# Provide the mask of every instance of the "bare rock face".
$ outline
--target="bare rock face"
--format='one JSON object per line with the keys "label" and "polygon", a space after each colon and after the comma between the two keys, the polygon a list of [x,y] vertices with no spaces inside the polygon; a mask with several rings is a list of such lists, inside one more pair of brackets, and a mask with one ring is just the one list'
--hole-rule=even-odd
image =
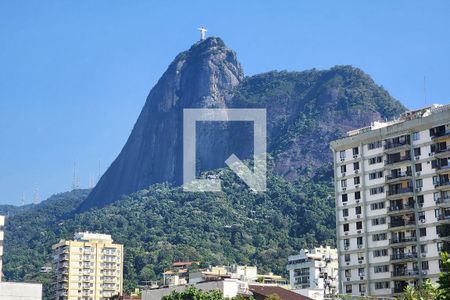
{"label": "bare rock face", "polygon": [[[176,185],[182,184],[183,150],[183,108],[265,108],[267,112],[268,151],[273,159],[273,171],[291,182],[313,180],[315,171],[328,166],[331,175],[329,142],[343,135],[346,131],[368,125],[373,121],[394,116],[404,111],[404,107],[366,74],[359,69],[349,66],[337,66],[327,70],[312,70],[300,72],[270,72],[245,78],[235,53],[226,47],[220,38],[209,38],[193,45],[189,50],[178,55],[149,94],[144,107],[124,148],[103,176],[86,201],[82,203],[80,210],[107,205],[126,195],[147,187],[153,184],[166,182]],[[225,161],[232,153],[242,159],[250,159],[253,152],[253,124],[246,122],[197,122],[196,155],[197,173],[226,166]]]}
{"label": "bare rock face", "polygon": [[[182,117],[184,108],[224,108],[226,99],[230,97],[232,89],[242,81],[244,75],[235,53],[226,47],[222,40],[218,38],[209,38],[193,45],[189,50],[178,55],[152,90],[125,146],[80,208],[81,211],[94,206],[101,207],[118,199],[122,196],[147,187],[155,183],[167,182],[177,185],[182,182],[182,129],[183,121]],[[226,153],[232,151],[227,148],[227,134],[220,136],[214,133],[227,128],[225,124],[204,124],[206,128],[200,127],[198,145],[204,145],[209,147],[198,147],[198,152],[210,153],[215,150],[215,154],[208,157],[203,156],[204,168],[210,169],[223,166]]]}

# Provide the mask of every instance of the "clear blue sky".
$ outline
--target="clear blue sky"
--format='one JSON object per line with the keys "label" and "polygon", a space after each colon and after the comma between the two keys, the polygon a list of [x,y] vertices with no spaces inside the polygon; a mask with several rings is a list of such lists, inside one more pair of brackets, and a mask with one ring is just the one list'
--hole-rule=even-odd
{"label": "clear blue sky", "polygon": [[76,161],[81,187],[88,187],[89,175],[97,176],[99,161],[102,173],[121,150],[150,90],[176,54],[190,47],[199,38],[196,28],[202,25],[209,29],[208,35],[220,36],[228,46],[236,51],[247,75],[273,70],[303,70],[313,68],[325,69],[337,64],[350,64],[361,68],[409,108],[424,106],[423,77],[427,78],[427,103],[450,103],[450,1],[168,1],[36,1],[4,0],[0,5],[0,204],[20,204],[23,192],[27,204],[31,201],[34,187],[38,186],[42,200],[52,194],[70,190],[74,163]]}

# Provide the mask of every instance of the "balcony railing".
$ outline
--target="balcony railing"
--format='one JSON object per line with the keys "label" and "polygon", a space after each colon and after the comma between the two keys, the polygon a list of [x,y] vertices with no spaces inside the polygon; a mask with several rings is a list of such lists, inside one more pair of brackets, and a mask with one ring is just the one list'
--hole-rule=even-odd
{"label": "balcony railing", "polygon": [[411,237],[407,238],[393,238],[389,240],[390,242],[390,244],[407,243],[410,242],[414,242],[418,239],[415,237]]}
{"label": "balcony railing", "polygon": [[437,187],[441,187],[450,185],[450,181],[439,181],[435,183],[435,188]]}
{"label": "balcony railing", "polygon": [[390,190],[388,192],[388,196],[396,195],[406,193],[411,193],[413,191],[413,187],[404,187],[406,188],[401,188]]}
{"label": "balcony railing", "polygon": [[412,176],[412,173],[410,172],[400,172],[402,173],[391,174],[386,176],[386,180],[392,180],[400,178],[404,178],[407,177]]}
{"label": "balcony railing", "polygon": [[395,270],[392,272],[392,276],[394,277],[407,276],[407,277],[412,276],[417,276],[419,275],[419,271],[417,270]]}
{"label": "balcony railing", "polygon": [[446,204],[450,203],[450,196],[445,196],[447,197],[437,197],[439,198],[435,199],[435,203],[438,204]]}
{"label": "balcony railing", "polygon": [[448,130],[444,131],[438,132],[431,136],[432,139],[441,138],[441,137],[450,136],[450,130]]}
{"label": "balcony railing", "polygon": [[439,215],[438,218],[439,221],[444,220],[450,220],[450,215]]}
{"label": "balcony railing", "polygon": [[390,212],[394,212],[408,210],[413,209],[415,205],[413,204],[407,204],[403,205],[397,205],[388,207],[388,211]]}
{"label": "balcony railing", "polygon": [[399,147],[406,145],[410,145],[410,141],[409,139],[401,142],[385,142],[384,149],[391,149]]}
{"label": "balcony railing", "polygon": [[408,253],[398,253],[391,255],[391,260],[395,260],[410,259],[416,259],[418,256],[417,252],[410,252]]}
{"label": "balcony railing", "polygon": [[409,161],[411,160],[411,156],[409,155],[405,155],[407,156],[403,156],[397,159],[391,159],[385,160],[385,165],[388,165],[397,163],[405,161]]}
{"label": "balcony railing", "polygon": [[440,170],[446,170],[450,169],[450,165],[439,165],[435,167],[437,168],[435,169]]}
{"label": "balcony railing", "polygon": [[436,149],[434,153],[437,154],[448,152],[450,152],[450,146],[449,146],[444,147],[446,148]]}
{"label": "balcony railing", "polygon": [[398,227],[413,225],[415,225],[415,221],[414,220],[404,221],[406,220],[402,220],[400,221],[396,221],[389,223],[389,228]]}

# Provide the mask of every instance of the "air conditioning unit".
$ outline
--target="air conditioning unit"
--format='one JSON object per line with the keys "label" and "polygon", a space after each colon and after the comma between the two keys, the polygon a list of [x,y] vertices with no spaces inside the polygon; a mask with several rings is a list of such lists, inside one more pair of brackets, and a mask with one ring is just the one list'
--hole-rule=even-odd
{"label": "air conditioning unit", "polygon": [[357,204],[358,203],[361,201],[358,199],[355,200]]}
{"label": "air conditioning unit", "polygon": [[349,246],[344,246],[344,250],[348,250],[349,248]]}
{"label": "air conditioning unit", "polygon": [[340,160],[342,163],[345,159],[346,158],[341,158]]}
{"label": "air conditioning unit", "polygon": [[346,176],[346,172],[342,172],[341,174],[343,178],[344,177]]}
{"label": "air conditioning unit", "polygon": [[358,214],[357,217],[358,219],[361,218],[361,215]]}
{"label": "air conditioning unit", "polygon": [[359,173],[359,169],[357,169],[356,171],[355,169],[355,174],[358,174]]}
{"label": "air conditioning unit", "polygon": [[421,224],[422,223],[425,223],[427,221],[424,219],[420,219]]}
{"label": "air conditioning unit", "polygon": [[347,202],[343,202],[343,205],[347,205]]}
{"label": "air conditioning unit", "polygon": [[434,152],[431,152],[427,154],[430,156],[434,156]]}
{"label": "air conditioning unit", "polygon": [[416,176],[421,176],[421,172],[416,172]]}
{"label": "air conditioning unit", "polygon": [[344,235],[348,235],[348,232],[344,232]]}
{"label": "air conditioning unit", "polygon": [[359,260],[358,263],[361,264],[364,262],[361,260]]}
{"label": "air conditioning unit", "polygon": [[360,276],[360,280],[364,280],[364,276]]}
{"label": "air conditioning unit", "polygon": [[360,234],[361,234],[361,230],[358,230],[357,233]]}
{"label": "air conditioning unit", "polygon": [[345,191],[346,191],[346,187],[343,187],[342,190]]}
{"label": "air conditioning unit", "polygon": [[420,156],[415,156],[415,160],[420,160]]}
{"label": "air conditioning unit", "polygon": [[347,277],[347,281],[350,281],[350,277]]}
{"label": "air conditioning unit", "polygon": [[357,158],[358,156],[358,154],[356,154],[352,156],[354,157],[352,158]]}
{"label": "air conditioning unit", "polygon": [[344,217],[344,221],[347,221],[348,218],[346,217]]}
{"label": "air conditioning unit", "polygon": [[421,255],[422,257],[426,257],[426,253],[422,253]]}
{"label": "air conditioning unit", "polygon": [[358,248],[360,249],[364,246],[362,244],[357,246],[359,247]]}
{"label": "air conditioning unit", "polygon": [[359,188],[359,184],[354,186],[356,187],[354,188],[358,189]]}
{"label": "air conditioning unit", "polygon": [[350,263],[351,262],[346,262],[346,265],[349,265]]}

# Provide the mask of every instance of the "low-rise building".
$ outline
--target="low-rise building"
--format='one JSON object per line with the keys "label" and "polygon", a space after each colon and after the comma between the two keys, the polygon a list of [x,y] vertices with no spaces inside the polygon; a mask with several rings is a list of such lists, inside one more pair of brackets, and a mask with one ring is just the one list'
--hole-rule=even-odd
{"label": "low-rise building", "polygon": [[289,279],[292,290],[300,294],[316,300],[320,300],[336,294],[338,285],[338,258],[337,249],[333,249],[328,246],[323,248],[323,246],[309,250],[307,249],[302,249],[299,254],[290,256],[289,255],[287,269],[289,272]]}

